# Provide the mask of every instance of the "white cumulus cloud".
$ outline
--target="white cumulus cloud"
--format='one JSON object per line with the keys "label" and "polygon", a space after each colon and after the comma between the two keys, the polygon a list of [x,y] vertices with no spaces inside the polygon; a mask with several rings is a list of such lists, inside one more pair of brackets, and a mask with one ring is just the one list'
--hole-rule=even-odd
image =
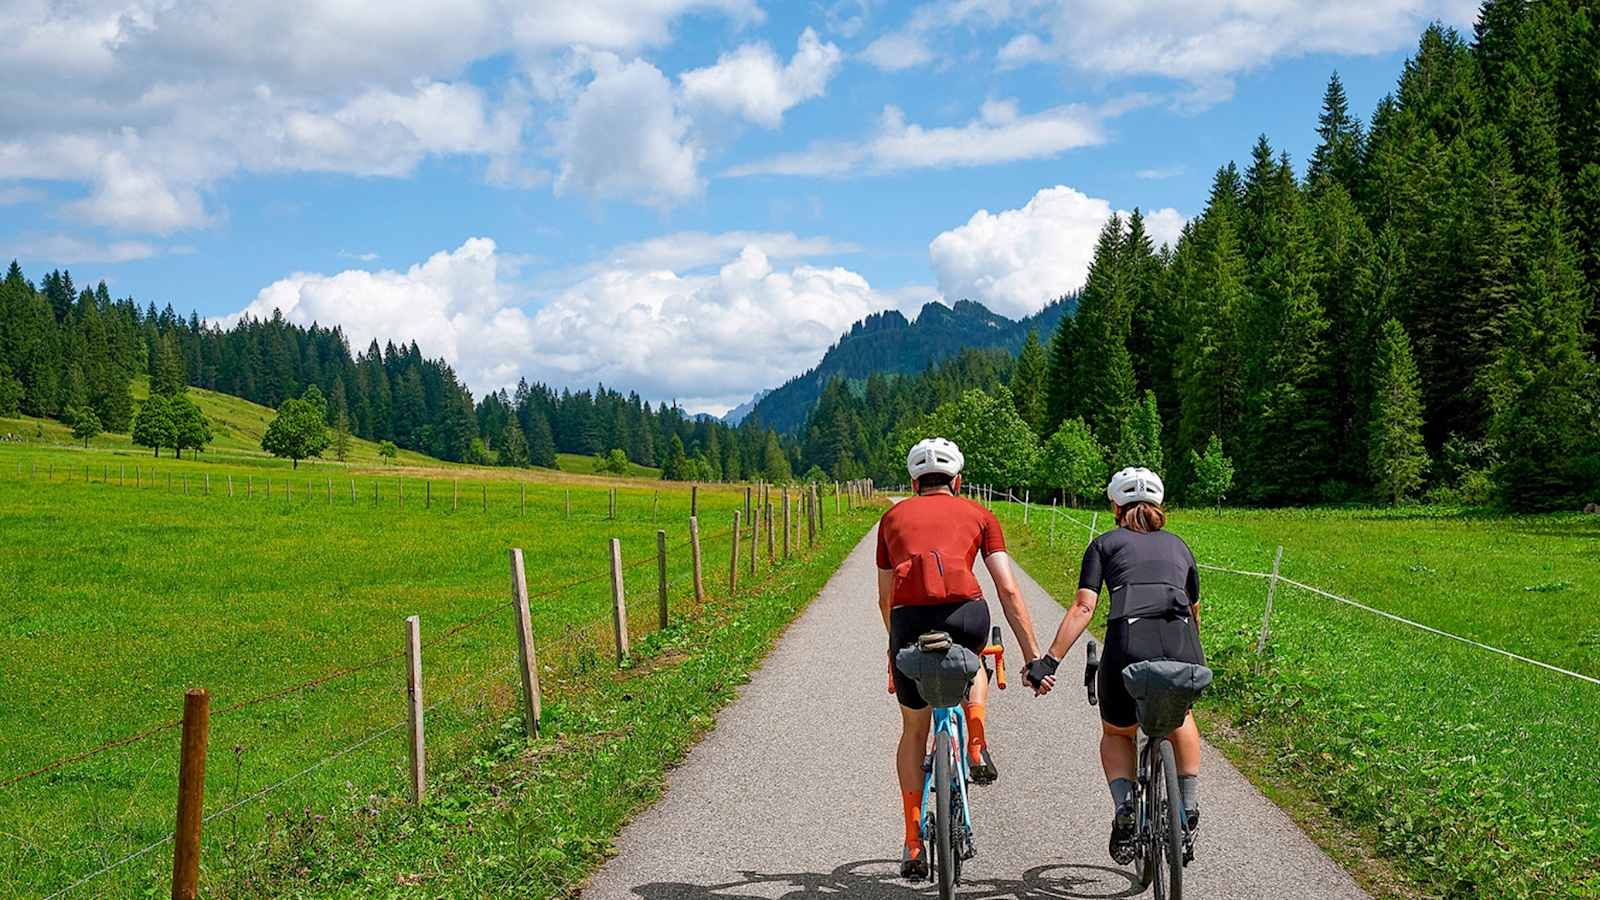
{"label": "white cumulus cloud", "polygon": [[893,33],[877,38],[861,51],[861,57],[870,64],[884,71],[895,72],[927,64],[934,59],[934,55],[921,36],[907,33]]}
{"label": "white cumulus cloud", "polygon": [[893,106],[885,107],[876,134],[861,142],[820,142],[805,149],[733,167],[725,173],[729,178],[759,175],[826,175],[871,174],[918,169],[964,167],[1052,157],[1069,149],[1100,144],[1106,140],[1101,121],[1118,110],[1107,107],[1096,108],[1078,104],[1059,106],[1031,114],[1020,114],[1014,101],[992,100],[984,104],[979,118],[962,125],[927,127],[907,121],[903,111]]}
{"label": "white cumulus cloud", "polygon": [[[1060,185],[1039,191],[1023,207],[992,213],[987,210],[976,211],[966,224],[939,234],[929,245],[929,254],[940,291],[947,300],[975,299],[1001,314],[1017,317],[1033,313],[1049,301],[1083,287],[1098,235],[1114,209],[1108,200],[1088,196],[1072,188]],[[1174,242],[1186,219],[1174,209],[1161,209],[1144,215],[1155,245]]]}
{"label": "white cumulus cloud", "polygon": [[654,66],[641,59],[624,62],[609,53],[594,56],[594,77],[577,97],[567,118],[554,126],[563,159],[555,187],[558,194],[571,189],[600,196],[621,197],[664,208],[698,195],[704,185],[697,169],[703,153],[691,132],[691,121],[677,107],[671,82]]}
{"label": "white cumulus cloud", "polygon": [[520,376],[560,385],[604,384],[656,399],[677,399],[695,411],[722,411],[812,365],[847,326],[869,313],[910,302],[909,294],[875,290],[861,274],[839,266],[796,262],[780,267],[773,260],[828,255],[848,245],[783,233],[746,232],[723,235],[688,233],[617,247],[549,292],[534,292],[518,282],[513,266],[489,238],[474,238],[404,270],[349,269],[335,274],[294,273],[263,288],[244,310],[219,320],[226,325],[245,315],[264,319],[279,309],[292,323],[339,325],[357,349],[374,340],[416,340],[424,354],[446,358],[476,394],[513,385]]}
{"label": "white cumulus cloud", "polygon": [[841,63],[842,53],[836,45],[822,41],[813,29],[807,27],[800,36],[795,54],[787,64],[783,64],[772,49],[764,43],[748,44],[719,58],[715,65],[685,72],[680,77],[685,98],[691,106],[702,106],[741,117],[767,128],[778,128],[786,111],[802,102],[821,96]]}

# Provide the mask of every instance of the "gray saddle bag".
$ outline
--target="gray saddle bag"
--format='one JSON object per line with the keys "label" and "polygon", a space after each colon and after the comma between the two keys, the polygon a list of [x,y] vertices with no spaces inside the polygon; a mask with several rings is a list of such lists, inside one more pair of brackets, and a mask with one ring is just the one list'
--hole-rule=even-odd
{"label": "gray saddle bag", "polygon": [[945,632],[931,632],[920,637],[916,643],[910,644],[898,651],[895,658],[896,668],[913,681],[924,699],[933,707],[955,707],[963,701],[973,678],[982,666],[978,655],[965,647],[954,643]]}
{"label": "gray saddle bag", "polygon": [[1213,672],[1206,666],[1177,660],[1162,659],[1136,662],[1125,666],[1122,675],[1127,690],[1136,702],[1136,713],[1141,727],[1146,735],[1156,737],[1168,735],[1182,725],[1190,709],[1213,679]]}

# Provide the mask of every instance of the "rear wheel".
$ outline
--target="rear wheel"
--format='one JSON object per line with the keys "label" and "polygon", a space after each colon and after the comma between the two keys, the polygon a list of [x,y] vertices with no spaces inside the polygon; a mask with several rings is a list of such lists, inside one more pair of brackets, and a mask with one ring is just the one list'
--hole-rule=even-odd
{"label": "rear wheel", "polygon": [[952,784],[954,775],[953,741],[951,735],[942,732],[937,735],[934,748],[935,816],[935,838],[932,858],[933,876],[938,883],[940,900],[952,900],[959,863],[953,840],[954,821]]}
{"label": "rear wheel", "polygon": [[[1152,796],[1160,801],[1152,804],[1152,833],[1151,860],[1156,886],[1155,896],[1161,900],[1182,900],[1184,823],[1174,749],[1170,741],[1162,740],[1160,744],[1160,772],[1152,772]],[[1159,783],[1161,790],[1154,790]]]}

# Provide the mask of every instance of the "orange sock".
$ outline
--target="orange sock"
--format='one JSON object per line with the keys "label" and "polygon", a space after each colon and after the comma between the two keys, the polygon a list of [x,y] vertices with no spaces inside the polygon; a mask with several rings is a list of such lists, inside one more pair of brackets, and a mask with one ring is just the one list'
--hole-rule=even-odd
{"label": "orange sock", "polygon": [[906,845],[916,851],[921,849],[922,843],[920,828],[922,795],[920,791],[902,792],[902,801],[905,833],[904,840]]}
{"label": "orange sock", "polygon": [[969,735],[969,756],[975,762],[979,760],[980,752],[986,745],[986,737],[985,724],[986,708],[984,704],[976,703],[968,703],[964,705]]}

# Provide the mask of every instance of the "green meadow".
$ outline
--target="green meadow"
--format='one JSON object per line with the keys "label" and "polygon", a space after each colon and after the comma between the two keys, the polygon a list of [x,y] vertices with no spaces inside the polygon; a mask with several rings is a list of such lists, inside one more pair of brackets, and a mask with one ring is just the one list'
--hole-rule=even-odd
{"label": "green meadow", "polygon": [[[418,458],[389,465],[364,452],[349,463],[303,462],[298,469],[250,450],[248,420],[232,408],[233,435],[196,460],[154,456],[109,436],[84,450],[37,433],[34,420],[0,422],[0,434],[27,431],[23,446],[0,445],[0,660],[0,895],[46,895],[171,834],[183,689],[207,687],[212,705],[206,810],[245,804],[208,824],[205,865],[212,886],[244,847],[264,872],[289,865],[258,841],[271,811],[332,809],[403,794],[404,732],[384,732],[406,716],[402,621],[421,618],[429,754],[442,761],[469,754],[519,721],[508,548],[524,549],[535,639],[550,679],[584,666],[614,669],[609,540],[621,540],[631,633],[644,654],[654,646],[657,623],[657,529],[667,532],[670,615],[679,630],[696,619],[688,545],[691,487],[654,481],[450,466]],[[733,512],[744,505],[745,488],[705,486],[697,491],[706,580],[714,595],[725,594]],[[84,885],[90,895],[127,895],[158,884],[170,861],[170,842]],[[64,758],[150,731],[147,737],[5,784]],[[329,761],[330,757],[369,737],[373,743]],[[295,775],[259,803],[249,798]],[[865,530],[864,512],[846,527]]]}
{"label": "green meadow", "polygon": [[[1600,686],[1420,630],[1280,582],[1260,674],[1256,654],[1268,589],[1266,578],[1202,571],[1202,636],[1217,680],[1204,701],[1207,724],[1263,789],[1293,810],[1334,817],[1338,830],[1323,843],[1346,863],[1358,863],[1349,834],[1424,895],[1455,897],[1575,897],[1600,895]],[[1284,546],[1281,575],[1400,617],[1594,678],[1600,673],[1600,517],[1575,514],[1518,517],[1434,508],[1392,510],[1176,511],[1169,524],[1206,564],[1259,573],[1270,573],[1276,547]],[[1090,512],[1070,511],[1057,516],[1052,540],[1050,510],[1034,506],[1024,528],[1020,504],[998,504],[1020,562],[1063,602],[1070,602],[1088,532]]]}

